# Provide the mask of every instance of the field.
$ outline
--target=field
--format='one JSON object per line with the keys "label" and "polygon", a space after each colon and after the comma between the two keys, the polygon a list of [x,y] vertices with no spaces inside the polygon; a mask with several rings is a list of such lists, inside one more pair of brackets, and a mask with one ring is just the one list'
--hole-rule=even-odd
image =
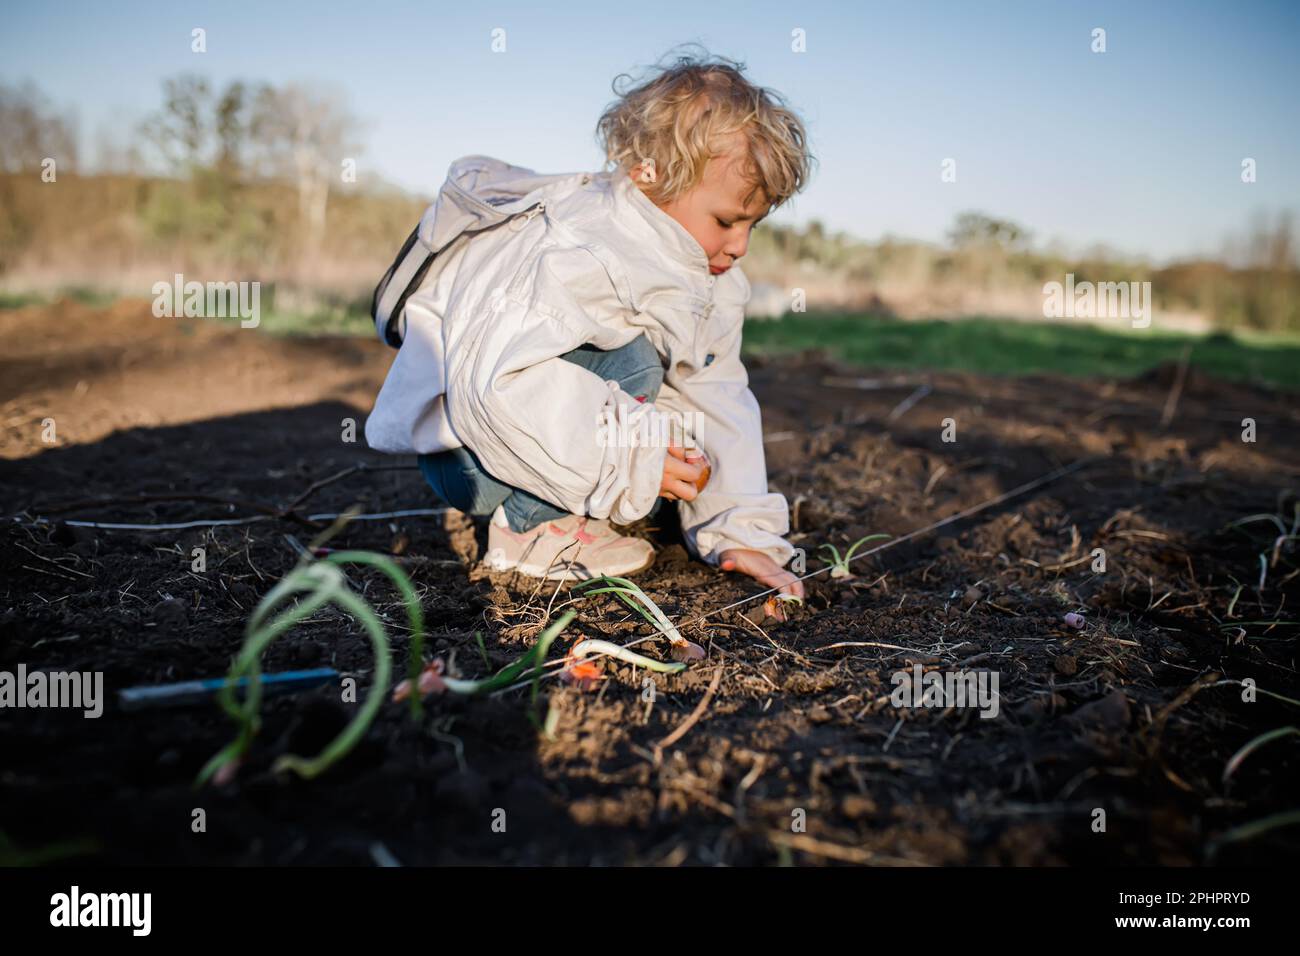
{"label": "field", "polygon": [[[657,563],[637,581],[709,656],[679,676],[658,676],[654,704],[643,701],[643,672],[609,661],[597,689],[544,680],[535,717],[553,719],[549,736],[537,729],[528,689],[488,699],[432,698],[423,722],[388,703],[358,749],[316,781],[279,777],[270,768],[282,753],[315,754],[351,715],[336,687],[269,702],[250,758],[230,785],[193,790],[196,772],[234,733],[215,704],[128,713],[111,698],[99,720],[60,710],[0,710],[0,862],[297,864],[450,863],[592,864],[1250,864],[1298,862],[1296,735],[1279,736],[1228,766],[1248,741],[1296,722],[1297,565],[1292,526],[1300,500],[1300,425],[1291,352],[1206,341],[1184,376],[1179,339],[1118,359],[1081,330],[1014,351],[992,327],[879,329],[948,344],[889,356],[892,369],[873,368],[864,328],[787,321],[753,326],[750,382],[763,408],[770,483],[792,502],[795,543],[818,569],[824,543],[843,547],[867,534],[903,535],[1078,461],[1075,472],[966,519],[856,562],[852,579],[811,578],[809,600],[784,623],[760,615],[761,601],[694,620],[757,591],[688,557],[671,513],[637,528],[659,546]],[[206,321],[153,319],[147,302],[63,302],[0,310],[0,598],[0,669],[103,671],[107,689],[224,675],[254,604],[299,560],[288,538],[306,541],[328,522],[307,518],[360,504],[367,514],[438,507],[412,464],[367,450],[360,427],[394,353],[366,337],[283,338]],[[431,630],[427,655],[443,655],[466,677],[484,676],[521,655],[560,606],[578,612],[559,645],[585,635],[624,643],[650,630],[609,597],[583,598],[478,566],[486,531],[451,514],[351,522],[333,544],[398,554],[417,586]],[[333,611],[319,613],[268,650],[265,671],[329,666],[369,687],[372,653],[358,625]],[[895,708],[891,675],[913,669],[996,673],[1001,697],[995,717],[971,708]],[[398,662],[408,649],[398,595],[382,576],[359,568],[348,573],[388,620]],[[1006,358],[997,375],[960,370],[979,341]],[[68,523],[199,523],[183,530],[116,530]],[[206,548],[206,571],[190,569],[196,547]],[[195,808],[206,811],[206,833],[191,828]]]}

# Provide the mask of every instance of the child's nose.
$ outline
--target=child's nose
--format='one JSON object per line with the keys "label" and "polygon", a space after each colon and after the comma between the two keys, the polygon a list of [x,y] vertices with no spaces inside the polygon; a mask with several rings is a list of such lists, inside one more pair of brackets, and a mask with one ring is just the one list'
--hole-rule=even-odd
{"label": "child's nose", "polygon": [[749,233],[747,229],[746,231],[736,238],[730,238],[724,246],[723,251],[734,259],[738,259],[746,255],[749,238]]}

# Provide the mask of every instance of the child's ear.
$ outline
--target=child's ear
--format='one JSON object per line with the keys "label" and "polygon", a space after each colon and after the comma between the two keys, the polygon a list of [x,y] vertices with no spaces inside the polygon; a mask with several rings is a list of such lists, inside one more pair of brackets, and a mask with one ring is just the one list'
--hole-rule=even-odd
{"label": "child's ear", "polygon": [[647,158],[641,160],[634,168],[630,174],[634,182],[641,184],[652,184],[657,182],[657,173],[655,161],[651,158]]}

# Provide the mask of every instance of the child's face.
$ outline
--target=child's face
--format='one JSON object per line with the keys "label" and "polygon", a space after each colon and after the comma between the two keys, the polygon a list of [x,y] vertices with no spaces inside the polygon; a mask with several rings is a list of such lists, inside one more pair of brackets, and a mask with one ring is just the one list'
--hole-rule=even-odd
{"label": "child's face", "polygon": [[[667,204],[659,204],[659,208],[676,220],[697,240],[707,256],[711,274],[719,275],[746,254],[751,228],[766,215],[770,207],[760,189],[748,207],[744,206],[743,197],[753,189],[753,183],[740,175],[743,155],[738,148],[728,153],[713,158],[707,163],[702,181],[691,190]],[[637,180],[639,171],[633,170],[633,180]]]}

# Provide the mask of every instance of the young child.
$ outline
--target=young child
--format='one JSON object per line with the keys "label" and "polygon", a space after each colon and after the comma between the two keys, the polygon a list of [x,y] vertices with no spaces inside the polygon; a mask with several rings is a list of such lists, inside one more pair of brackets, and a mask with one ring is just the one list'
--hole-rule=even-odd
{"label": "young child", "polygon": [[[455,161],[439,196],[376,291],[375,315],[380,335],[400,349],[365,427],[368,443],[383,452],[417,453],[421,471],[442,501],[470,515],[489,516],[488,565],[551,579],[631,574],[654,562],[652,545],[615,529],[652,513],[663,499],[677,501],[686,544],[703,561],[802,597],[803,585],[783,567],[792,556],[786,498],[768,490],[759,408],[739,357],[743,312],[751,287],[739,267],[754,225],[806,185],[811,161],[803,125],[775,93],[752,85],[734,60],[682,56],[610,104],[597,128],[611,171],[545,176],[480,155]],[[691,425],[685,442],[662,422]]]}

